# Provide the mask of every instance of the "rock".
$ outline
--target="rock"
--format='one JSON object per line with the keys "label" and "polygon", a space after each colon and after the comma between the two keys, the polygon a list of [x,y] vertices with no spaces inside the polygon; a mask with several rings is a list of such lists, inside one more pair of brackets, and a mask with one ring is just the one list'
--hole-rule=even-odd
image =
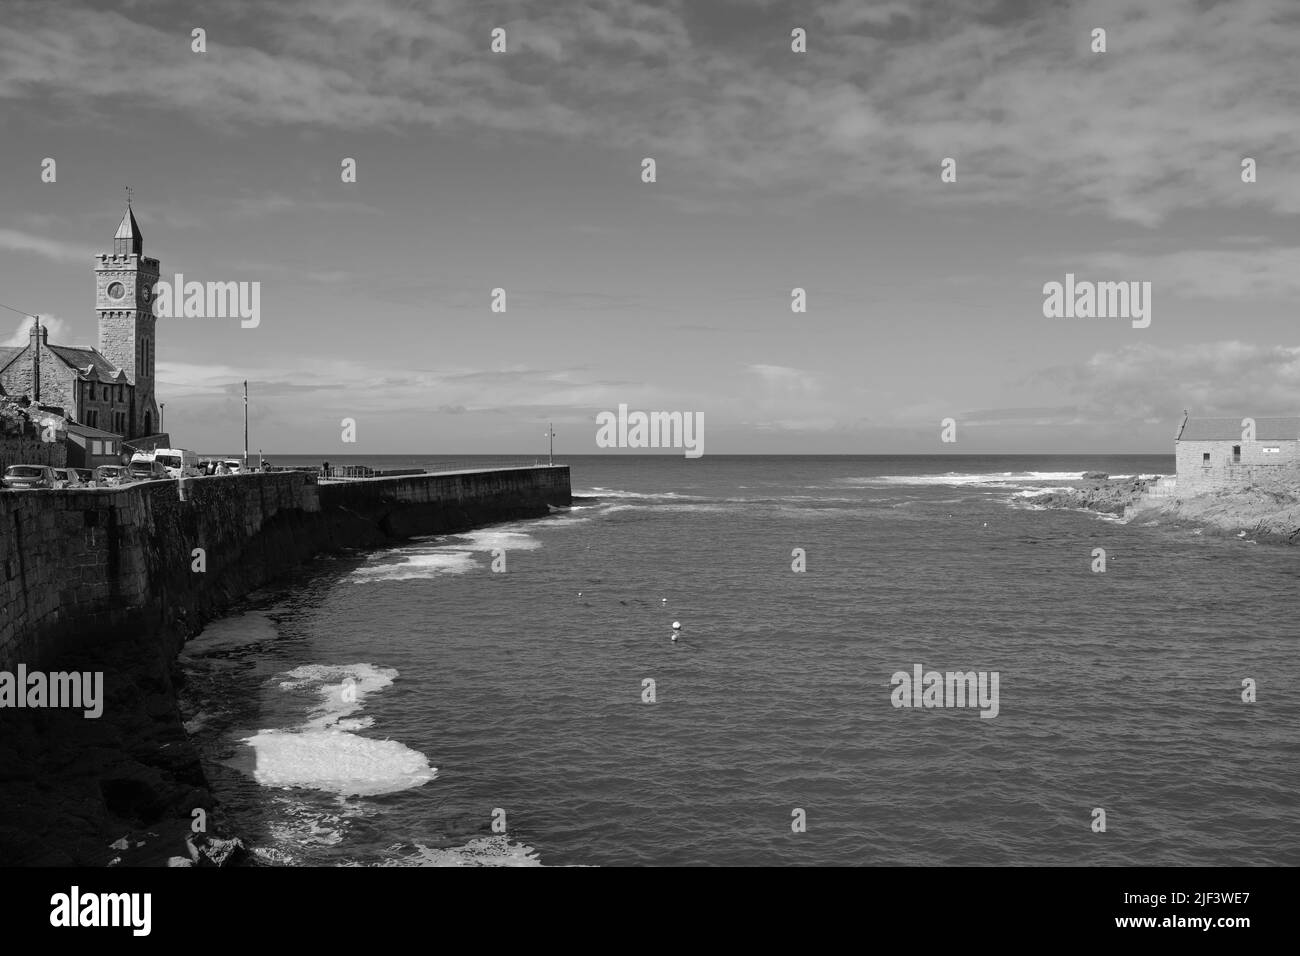
{"label": "rock", "polygon": [[1109,480],[1109,473],[1095,472],[1087,472],[1083,473],[1082,478],[1084,480],[1091,480],[1100,481]]}
{"label": "rock", "polygon": [[242,841],[237,838],[227,839],[210,837],[205,834],[199,834],[187,839],[186,845],[196,866],[237,866],[249,860],[249,854]]}

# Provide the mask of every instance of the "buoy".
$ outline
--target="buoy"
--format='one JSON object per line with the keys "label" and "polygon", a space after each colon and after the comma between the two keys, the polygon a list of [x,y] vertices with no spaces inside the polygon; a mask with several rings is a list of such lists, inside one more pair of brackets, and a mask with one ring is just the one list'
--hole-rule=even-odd
{"label": "buoy", "polygon": [[671,642],[676,642],[678,638],[678,637],[677,633],[674,633],[671,638]]}
{"label": "buoy", "polygon": [[666,597],[661,598],[661,604],[665,604],[668,602],[667,601]]}
{"label": "buoy", "polygon": [[680,629],[681,626],[679,621],[673,621],[672,627],[675,631]]}

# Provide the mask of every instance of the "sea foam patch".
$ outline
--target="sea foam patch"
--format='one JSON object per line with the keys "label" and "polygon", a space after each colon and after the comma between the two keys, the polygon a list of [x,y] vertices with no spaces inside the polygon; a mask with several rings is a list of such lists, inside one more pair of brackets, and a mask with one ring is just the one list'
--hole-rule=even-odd
{"label": "sea foam patch", "polygon": [[351,731],[371,725],[372,719],[355,717],[367,697],[390,686],[399,673],[395,670],[364,663],[351,665],[306,665],[289,671],[279,685],[282,690],[315,689],[320,704],[305,723],[296,729],[263,730],[243,741],[255,750],[254,778],[265,787],[295,787],[333,792],[347,796],[389,793],[420,786],[437,776],[424,755],[398,742],[361,737]]}
{"label": "sea foam patch", "polygon": [[514,867],[538,867],[543,866],[534,848],[521,843],[512,842],[503,834],[473,839],[461,847],[437,848],[416,845],[413,853],[384,861],[382,866],[437,867],[477,866]]}
{"label": "sea foam patch", "polygon": [[356,569],[350,576],[351,582],[359,584],[428,579],[444,574],[463,574],[475,569],[479,563],[473,552],[466,550],[426,549],[391,552],[381,556],[372,563]]}

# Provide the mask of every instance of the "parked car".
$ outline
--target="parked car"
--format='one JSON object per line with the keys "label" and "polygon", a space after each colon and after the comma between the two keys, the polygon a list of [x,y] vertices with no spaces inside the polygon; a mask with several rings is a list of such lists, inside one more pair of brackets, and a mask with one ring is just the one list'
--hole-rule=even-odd
{"label": "parked car", "polygon": [[224,462],[230,474],[237,474],[241,473],[242,463],[240,459],[225,459]]}
{"label": "parked car", "polygon": [[51,489],[56,487],[57,477],[51,467],[43,465],[24,465],[20,464],[9,466],[0,482],[4,488],[13,490],[43,488]]}
{"label": "parked car", "polygon": [[82,486],[83,484],[75,469],[69,468],[57,468],[52,470],[54,471],[56,480],[56,487],[63,488],[77,488]]}
{"label": "parked car", "polygon": [[127,467],[118,465],[102,465],[94,468],[94,477],[97,482],[103,485],[113,486],[127,482],[132,480]]}
{"label": "parked car", "polygon": [[84,484],[88,485],[95,481],[95,476],[93,470],[81,468],[69,470],[74,471]]}
{"label": "parked car", "polygon": [[165,480],[169,477],[167,469],[162,463],[155,460],[135,459],[127,467],[127,471],[131,480]]}

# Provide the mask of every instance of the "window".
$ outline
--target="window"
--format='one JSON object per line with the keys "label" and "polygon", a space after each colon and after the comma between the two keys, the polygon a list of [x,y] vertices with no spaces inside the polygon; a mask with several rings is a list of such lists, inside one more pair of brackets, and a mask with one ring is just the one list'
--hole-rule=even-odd
{"label": "window", "polygon": [[117,387],[117,401],[123,401],[123,386],[119,384]]}
{"label": "window", "polygon": [[87,424],[92,427],[97,427],[97,410],[89,410],[87,413]]}
{"label": "window", "polygon": [[1241,445],[1233,445],[1233,464],[1239,464],[1241,460]]}
{"label": "window", "polygon": [[1210,453],[1206,452],[1207,453],[1203,453],[1203,457],[1202,461],[1203,465],[1210,465]]}
{"label": "window", "polygon": [[103,391],[103,401],[110,401],[110,387],[105,384]]}
{"label": "window", "polygon": [[96,456],[104,454],[102,449],[103,443],[101,440],[93,440],[90,442],[91,448],[91,454]]}

